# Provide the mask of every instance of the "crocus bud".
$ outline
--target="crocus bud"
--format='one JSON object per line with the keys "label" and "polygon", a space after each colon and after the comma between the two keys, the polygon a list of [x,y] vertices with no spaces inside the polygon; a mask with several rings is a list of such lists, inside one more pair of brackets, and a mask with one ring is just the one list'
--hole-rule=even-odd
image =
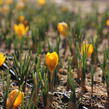
{"label": "crocus bud", "polygon": [[19,19],[20,23],[23,23],[25,19],[25,17],[23,16],[19,16]]}
{"label": "crocus bud", "polygon": [[94,50],[93,45],[92,44],[84,43],[83,45],[82,43],[81,49],[81,53],[82,55],[85,54],[88,56],[86,57],[90,57],[92,54]]}
{"label": "crocus bud", "polygon": [[58,23],[57,27],[58,31],[60,34],[60,35],[65,36],[67,36],[68,31],[68,27],[67,23],[63,22],[59,23]]}
{"label": "crocus bud", "polygon": [[50,72],[53,72],[58,63],[58,54],[56,52],[50,53],[48,52],[46,56],[46,65],[47,65]]}
{"label": "crocus bud", "polygon": [[22,104],[23,96],[24,98],[24,93],[18,90],[19,89],[15,89],[11,91],[8,96],[6,103],[6,109],[16,109]]}

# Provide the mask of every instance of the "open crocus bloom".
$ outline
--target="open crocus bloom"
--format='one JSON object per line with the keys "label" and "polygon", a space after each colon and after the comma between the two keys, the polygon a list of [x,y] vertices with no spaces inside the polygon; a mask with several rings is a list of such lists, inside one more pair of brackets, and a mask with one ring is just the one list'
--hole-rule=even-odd
{"label": "open crocus bloom", "polygon": [[26,34],[29,28],[27,25],[25,28],[24,24],[20,23],[20,24],[17,25],[17,24],[14,25],[14,29],[15,33],[19,36],[17,37],[21,37],[20,38]]}

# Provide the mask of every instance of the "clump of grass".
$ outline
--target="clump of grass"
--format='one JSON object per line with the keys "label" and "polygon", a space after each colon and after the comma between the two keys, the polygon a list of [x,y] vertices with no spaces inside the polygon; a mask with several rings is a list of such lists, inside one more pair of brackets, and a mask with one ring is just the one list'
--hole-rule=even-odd
{"label": "clump of grass", "polygon": [[67,78],[67,82],[68,86],[71,91],[70,100],[68,107],[70,109],[71,107],[75,107],[73,108],[77,109],[77,105],[76,94],[76,85],[74,80],[74,76],[71,69],[73,69],[71,67],[71,63],[70,65],[71,61],[70,63],[71,59],[69,59],[68,70]]}
{"label": "clump of grass", "polygon": [[22,88],[23,86],[23,90],[24,92],[25,88],[27,82],[30,77],[31,80],[32,72],[33,67],[34,67],[32,62],[31,61],[31,53],[29,53],[24,55],[20,54],[19,55],[17,54],[19,56],[14,55],[13,70],[15,72],[15,76],[17,77],[15,77],[18,83],[19,87],[22,85],[23,85]]}
{"label": "clump of grass", "polygon": [[103,82],[105,79],[107,91],[108,98],[109,96],[109,72],[108,68],[109,54],[109,48],[107,48],[104,53],[104,57],[103,64],[102,63],[101,67],[103,71],[103,80],[104,78]]}

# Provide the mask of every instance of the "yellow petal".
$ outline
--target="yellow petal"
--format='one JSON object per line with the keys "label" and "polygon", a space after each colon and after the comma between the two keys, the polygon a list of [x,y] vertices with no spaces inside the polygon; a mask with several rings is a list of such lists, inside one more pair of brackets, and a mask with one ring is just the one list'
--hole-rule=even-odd
{"label": "yellow petal", "polygon": [[1,67],[4,63],[6,59],[6,56],[2,53],[0,53],[0,65]]}
{"label": "yellow petal", "polygon": [[82,44],[81,51],[82,56],[84,54],[86,54],[89,58],[91,56],[94,50],[93,47],[93,45],[91,44],[85,43],[87,44]]}
{"label": "yellow petal", "polygon": [[92,54],[94,50],[93,49],[93,45],[91,43],[89,46],[88,52],[88,56],[89,58]]}

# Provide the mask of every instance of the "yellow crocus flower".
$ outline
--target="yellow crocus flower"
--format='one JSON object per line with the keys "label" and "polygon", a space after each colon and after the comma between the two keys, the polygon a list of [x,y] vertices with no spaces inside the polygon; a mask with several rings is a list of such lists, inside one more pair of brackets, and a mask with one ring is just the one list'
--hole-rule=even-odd
{"label": "yellow crocus flower", "polygon": [[58,23],[57,27],[58,31],[62,36],[66,36],[68,31],[68,27],[67,23],[63,22],[59,23]]}
{"label": "yellow crocus flower", "polygon": [[43,5],[45,5],[46,1],[47,0],[38,0],[38,4],[42,6]]}
{"label": "yellow crocus flower", "polygon": [[89,57],[91,56],[94,50],[93,45],[92,44],[84,43],[83,45],[82,43],[81,49],[81,53],[82,55],[85,54]]}
{"label": "yellow crocus flower", "polygon": [[3,53],[0,53],[0,66],[1,66],[5,63],[6,57]]}
{"label": "yellow crocus flower", "polygon": [[8,96],[6,103],[6,109],[16,109],[22,104],[23,96],[24,98],[24,93],[18,90],[19,89],[15,89],[11,91]]}
{"label": "yellow crocus flower", "polygon": [[18,24],[14,24],[14,30],[15,32],[18,36],[20,38],[26,34],[29,28],[27,25],[25,28],[24,24],[20,23],[21,24],[16,25]]}
{"label": "yellow crocus flower", "polygon": [[58,54],[56,52],[50,53],[48,52],[46,55],[46,65],[47,65],[50,72],[53,72],[58,63]]}

